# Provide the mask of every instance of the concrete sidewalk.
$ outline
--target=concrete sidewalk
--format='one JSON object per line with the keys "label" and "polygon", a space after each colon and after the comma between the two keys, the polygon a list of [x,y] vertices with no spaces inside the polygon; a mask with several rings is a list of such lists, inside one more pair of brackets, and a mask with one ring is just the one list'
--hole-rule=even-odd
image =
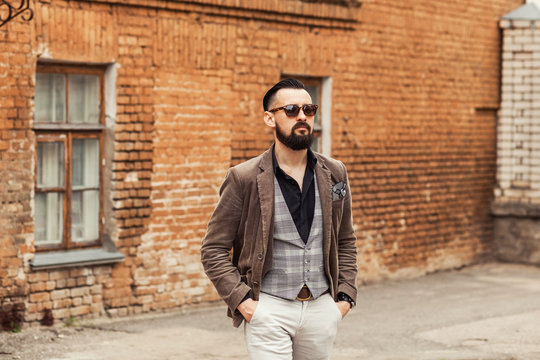
{"label": "concrete sidewalk", "polygon": [[[363,359],[423,360],[484,359],[540,359],[540,267],[511,264],[490,263],[454,271],[442,272],[411,280],[385,282],[360,288],[358,305],[341,323],[332,358],[336,360]],[[25,330],[22,334],[0,334],[0,359],[49,360],[148,360],[211,359],[248,359],[243,341],[243,329],[234,329],[225,314],[225,306],[210,307],[164,314],[147,315],[115,320],[102,319],[84,323],[78,328],[57,327]]]}

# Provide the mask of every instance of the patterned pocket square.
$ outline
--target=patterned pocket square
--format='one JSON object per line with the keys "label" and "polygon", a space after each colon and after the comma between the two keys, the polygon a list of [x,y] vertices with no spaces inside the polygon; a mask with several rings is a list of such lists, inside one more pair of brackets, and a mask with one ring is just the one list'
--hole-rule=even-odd
{"label": "patterned pocket square", "polygon": [[332,187],[332,198],[334,201],[343,199],[346,195],[347,192],[346,187],[346,183],[340,181]]}

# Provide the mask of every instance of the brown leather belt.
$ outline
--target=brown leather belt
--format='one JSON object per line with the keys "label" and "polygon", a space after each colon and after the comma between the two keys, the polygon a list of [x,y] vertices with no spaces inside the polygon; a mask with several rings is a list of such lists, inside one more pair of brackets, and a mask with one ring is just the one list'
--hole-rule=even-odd
{"label": "brown leather belt", "polygon": [[312,294],[307,285],[304,285],[297,295],[296,300],[301,301],[307,301],[311,299],[312,298]]}
{"label": "brown leather belt", "polygon": [[[312,299],[314,297],[313,296],[309,288],[304,283],[304,285],[297,295],[296,300],[301,301],[308,301]],[[323,295],[329,293],[329,290],[326,290],[326,291],[321,294]]]}

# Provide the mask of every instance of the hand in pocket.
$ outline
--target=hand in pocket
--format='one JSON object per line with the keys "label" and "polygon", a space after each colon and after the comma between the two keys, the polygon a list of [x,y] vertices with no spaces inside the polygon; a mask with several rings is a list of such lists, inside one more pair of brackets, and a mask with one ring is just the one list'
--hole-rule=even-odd
{"label": "hand in pocket", "polygon": [[237,308],[248,323],[252,321],[251,320],[258,304],[258,301],[256,301],[250,298],[248,298],[248,299],[242,302]]}

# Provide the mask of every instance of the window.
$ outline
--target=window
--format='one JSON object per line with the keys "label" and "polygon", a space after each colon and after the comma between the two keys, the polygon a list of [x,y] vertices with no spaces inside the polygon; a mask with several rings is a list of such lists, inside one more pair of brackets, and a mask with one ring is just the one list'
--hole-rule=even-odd
{"label": "window", "polygon": [[68,66],[38,65],[37,69],[35,89],[35,108],[34,127],[36,138],[35,213],[34,225],[35,245],[37,250],[68,249],[100,245],[102,241],[103,195],[102,191],[104,135],[104,69],[100,68]]}
{"label": "window", "polygon": [[312,99],[312,102],[319,105],[319,110],[316,115],[314,121],[314,127],[313,132],[314,136],[314,140],[312,144],[312,150],[330,156],[331,150],[330,122],[331,108],[331,78],[325,77],[305,77],[290,75],[283,75],[283,79],[290,77],[300,80],[305,86]]}
{"label": "window", "polygon": [[[321,87],[320,80],[316,78],[312,79],[301,79],[305,86],[312,99],[312,102],[321,106],[320,101],[321,97]],[[317,152],[321,152],[322,146],[322,140],[321,136],[322,132],[321,119],[321,115],[319,111],[315,116],[313,133],[314,135],[314,140],[312,144],[312,150]]]}

